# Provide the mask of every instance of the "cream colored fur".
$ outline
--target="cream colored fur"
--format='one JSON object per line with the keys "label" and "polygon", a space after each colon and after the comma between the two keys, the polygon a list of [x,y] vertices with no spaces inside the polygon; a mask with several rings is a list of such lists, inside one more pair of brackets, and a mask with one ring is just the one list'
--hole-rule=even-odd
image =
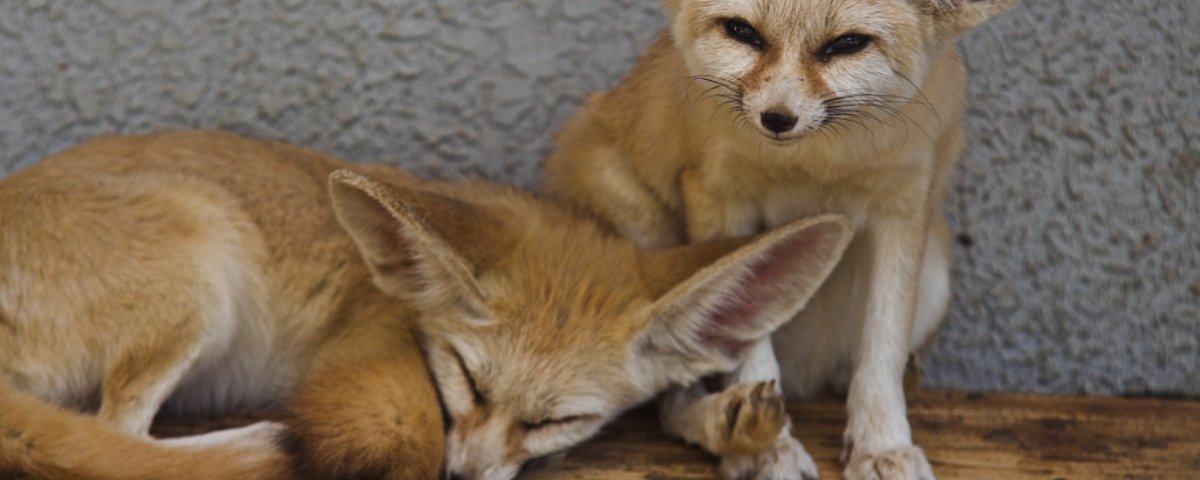
{"label": "cream colored fur", "polygon": [[[511,479],[526,461],[562,452],[589,437],[616,415],[676,384],[735,368],[748,351],[801,309],[831,271],[849,241],[848,224],[834,215],[797,222],[759,236],[646,252],[559,207],[507,188],[481,183],[430,183],[389,167],[348,164],[301,148],[214,131],[96,139],[0,181],[0,477],[112,479],[191,478],[433,478],[444,472],[461,479]],[[168,441],[150,438],[148,430],[155,414],[216,415],[272,410],[280,421]],[[783,426],[778,419],[764,427],[773,435]]]}
{"label": "cream colored fur", "polygon": [[[1017,3],[1013,0],[718,0],[710,1],[664,0],[671,25],[648,50],[628,78],[610,92],[594,96],[558,135],[558,147],[545,164],[545,192],[597,217],[644,247],[662,247],[751,234],[810,215],[833,212],[850,216],[857,234],[844,260],[801,315],[773,335],[773,345],[760,345],[741,369],[726,379],[731,384],[779,378],[784,393],[802,398],[830,385],[847,390],[849,419],[845,436],[845,474],[850,478],[931,478],[932,474],[923,452],[912,444],[902,383],[907,358],[927,340],[943,317],[949,298],[950,233],[940,209],[963,139],[965,71],[952,42],[959,34]],[[722,454],[722,473],[729,478],[807,478],[818,473],[798,442],[785,434],[774,448],[748,457]],[[702,397],[676,391],[667,401],[667,429],[708,448],[709,440],[678,428],[720,413],[717,408],[696,408]],[[863,49],[835,51],[836,41],[853,34],[868,38]],[[795,123],[771,125],[767,114],[779,114]]]}

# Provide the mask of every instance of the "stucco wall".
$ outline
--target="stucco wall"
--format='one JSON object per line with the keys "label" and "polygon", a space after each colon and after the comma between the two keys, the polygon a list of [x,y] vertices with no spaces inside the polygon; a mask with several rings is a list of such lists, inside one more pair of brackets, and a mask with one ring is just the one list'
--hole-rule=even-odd
{"label": "stucco wall", "polygon": [[[964,38],[963,47],[973,74],[969,149],[947,208],[960,234],[954,307],[928,361],[927,379],[931,386],[970,389],[1113,394],[1149,392],[1200,395],[1200,36],[1200,2],[1185,0],[1027,0],[1019,9]],[[89,1],[7,0],[0,11],[0,175],[94,134],[216,126],[254,135],[284,139],[358,160],[395,162],[425,174],[447,177],[469,175],[533,185],[552,133],[577,108],[583,93],[614,85],[661,26],[657,2],[650,0],[455,0]]]}

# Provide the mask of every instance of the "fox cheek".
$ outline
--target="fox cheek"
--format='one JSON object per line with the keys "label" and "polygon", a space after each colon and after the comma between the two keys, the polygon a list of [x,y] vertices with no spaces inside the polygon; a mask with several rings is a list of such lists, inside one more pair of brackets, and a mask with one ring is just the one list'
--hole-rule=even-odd
{"label": "fox cheek", "polygon": [[454,429],[447,430],[445,449],[446,447],[446,468],[448,472],[460,472],[465,468],[466,456],[462,446],[461,435]]}

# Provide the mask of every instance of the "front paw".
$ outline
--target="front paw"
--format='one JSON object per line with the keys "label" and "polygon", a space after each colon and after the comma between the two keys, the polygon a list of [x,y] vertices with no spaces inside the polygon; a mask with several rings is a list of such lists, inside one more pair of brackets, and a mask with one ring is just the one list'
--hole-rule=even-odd
{"label": "front paw", "polygon": [[782,395],[775,386],[774,381],[751,384],[742,384],[731,387],[719,394],[720,413],[714,420],[718,439],[712,452],[722,456],[749,456],[771,450],[775,447],[780,434],[789,423]]}
{"label": "front paw", "polygon": [[915,446],[907,446],[875,454],[865,454],[852,453],[845,467],[844,476],[846,480],[935,480],[932,469],[922,450]]}
{"label": "front paw", "polygon": [[755,455],[722,457],[719,471],[722,479],[729,480],[818,480],[818,470],[811,456],[806,452],[801,443],[785,431],[777,438],[777,442],[771,450]]}

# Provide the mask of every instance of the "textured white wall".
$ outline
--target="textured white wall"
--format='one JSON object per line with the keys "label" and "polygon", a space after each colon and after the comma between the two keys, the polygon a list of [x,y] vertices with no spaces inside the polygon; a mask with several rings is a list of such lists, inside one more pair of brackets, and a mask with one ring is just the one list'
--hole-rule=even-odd
{"label": "textured white wall", "polygon": [[[941,387],[1119,394],[1149,392],[1200,395],[1200,33],[1200,2],[1185,0],[1027,0],[1015,12],[969,35],[962,44],[973,74],[969,149],[947,207],[960,233],[954,308],[929,360],[928,383]],[[393,162],[425,174],[446,177],[469,175],[534,186],[553,131],[576,109],[584,93],[613,86],[662,24],[656,0],[281,0],[259,1],[0,0],[0,175],[94,134],[213,126],[303,144],[355,160]]]}

